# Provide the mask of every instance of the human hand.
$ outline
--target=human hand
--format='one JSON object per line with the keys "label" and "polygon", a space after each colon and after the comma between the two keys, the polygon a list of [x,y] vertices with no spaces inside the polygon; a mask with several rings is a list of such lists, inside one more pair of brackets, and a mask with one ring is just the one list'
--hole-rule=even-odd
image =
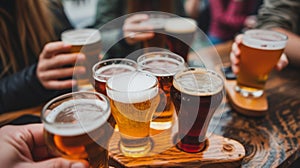
{"label": "human hand", "polygon": [[[240,52],[239,46],[242,42],[242,39],[243,35],[241,34],[237,36],[236,37],[234,43],[233,42],[231,51],[230,56],[232,71],[236,74],[238,74],[239,70],[239,65],[241,50]],[[288,61],[287,57],[285,53],[283,53],[280,58],[278,62],[275,67],[275,69],[280,70],[281,70],[288,65]]]}
{"label": "human hand", "polygon": [[154,37],[153,27],[149,25],[146,25],[140,24],[141,22],[146,20],[150,18],[149,17],[147,14],[136,14],[132,16],[127,18],[124,23],[123,28],[123,32],[125,40],[128,44],[132,45],[136,43],[150,39]]}
{"label": "human hand", "polygon": [[55,158],[51,156],[48,151],[44,141],[43,132],[43,124],[28,124],[30,125],[16,126],[5,126],[0,129],[0,151],[1,157],[0,159],[1,167],[30,168],[41,168],[39,167],[48,168],[88,168],[88,163],[84,160],[79,160],[77,161],[73,160],[69,160],[62,158]]}
{"label": "human hand", "polygon": [[73,65],[75,65],[77,61],[81,61],[85,60],[85,55],[78,53],[70,53],[71,45],[64,44],[63,42],[52,42],[45,45],[39,57],[39,60],[36,72],[39,80],[43,86],[47,89],[56,89],[58,90],[71,88],[77,84],[76,81],[72,79],[73,74],[83,74],[87,71],[84,66],[79,66],[74,69]]}

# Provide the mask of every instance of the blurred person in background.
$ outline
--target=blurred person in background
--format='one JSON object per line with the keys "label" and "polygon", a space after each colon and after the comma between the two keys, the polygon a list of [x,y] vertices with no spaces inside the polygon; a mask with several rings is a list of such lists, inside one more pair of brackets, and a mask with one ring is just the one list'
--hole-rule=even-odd
{"label": "blurred person in background", "polygon": [[[207,9],[201,11],[200,8],[202,4],[202,0],[185,0],[185,10],[188,15],[198,20],[198,24],[200,28],[204,29],[203,31],[207,33],[208,37],[213,44],[217,44],[228,41],[233,39],[235,35],[241,32],[245,27],[252,28],[255,24],[255,14],[257,10],[258,4],[261,3],[260,0],[208,0],[205,4]],[[203,18],[201,19],[197,19],[198,18]],[[206,11],[209,10],[209,12]]]}
{"label": "blurred person in background", "polygon": [[[110,41],[110,43],[116,43],[106,54],[105,58],[113,58],[124,57],[136,50],[142,47],[140,42],[150,39],[154,37],[154,33],[152,32],[153,28],[144,25],[140,25],[139,23],[148,19],[150,17],[144,14],[132,15],[128,15],[128,18],[125,18],[112,27],[107,26],[106,23],[125,15],[143,11],[157,11],[171,13],[181,16],[186,16],[184,10],[183,3],[184,5],[184,0],[98,0],[95,23],[91,26],[94,27],[99,28],[107,33],[103,33],[103,41]],[[141,30],[146,30],[150,32],[137,34],[133,37],[128,34],[132,32],[137,32]],[[122,39],[119,41],[116,39]]]}
{"label": "blurred person in background", "polygon": [[[269,29],[286,34],[288,37],[288,42],[283,54],[275,67],[277,70],[281,70],[289,64],[295,67],[300,67],[300,54],[298,50],[300,42],[300,1],[286,0],[264,0],[264,2],[260,9],[258,13],[257,20],[257,28],[265,29]],[[243,35],[239,34],[235,39],[235,41],[232,46],[232,50],[230,56],[233,72],[237,74],[239,71],[239,54],[240,56],[239,44],[241,43]]]}
{"label": "blurred person in background", "polygon": [[[76,85],[76,81],[72,80],[73,72],[73,66],[78,58],[80,60],[86,59],[84,55],[76,54],[66,54],[71,48],[71,46],[58,42],[61,32],[72,27],[65,15],[61,4],[59,0],[1,0],[0,5],[0,60],[0,114],[3,113],[39,105],[63,93],[71,91],[72,87]],[[79,69],[76,73],[84,73],[86,69]]]}

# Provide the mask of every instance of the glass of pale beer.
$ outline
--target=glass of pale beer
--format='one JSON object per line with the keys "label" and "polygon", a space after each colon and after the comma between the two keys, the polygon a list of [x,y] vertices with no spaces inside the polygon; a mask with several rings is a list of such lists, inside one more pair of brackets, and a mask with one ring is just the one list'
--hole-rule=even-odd
{"label": "glass of pale beer", "polygon": [[44,135],[46,143],[53,155],[57,156],[61,156],[68,159],[86,159],[92,168],[108,167],[108,144],[114,130],[107,121],[111,113],[110,108],[109,99],[105,96],[99,93],[93,92],[75,92],[62,95],[51,100],[42,108],[42,120],[44,124]]}
{"label": "glass of pale beer", "polygon": [[159,85],[160,90],[159,91],[160,98],[160,102],[153,116],[150,127],[157,130],[162,130],[170,128],[172,125],[173,115],[175,111],[173,103],[170,98],[170,89],[172,85],[173,81],[173,76],[178,72],[185,68],[185,63],[184,59],[180,56],[174,53],[170,52],[150,52],[140,56],[137,60],[138,64],[138,70],[141,71],[148,72],[152,74],[157,77]]}
{"label": "glass of pale beer", "polygon": [[186,63],[188,60],[187,61],[188,54],[189,52],[194,39],[195,34],[197,30],[197,25],[196,21],[190,18],[189,18],[176,17],[166,20],[165,27],[165,32],[167,35],[167,42],[169,50],[183,57]]}
{"label": "glass of pale beer", "polygon": [[111,77],[114,75],[115,75],[126,72],[135,71],[137,70],[137,64],[134,60],[123,58],[115,58],[113,59],[109,59],[100,61],[94,65],[92,70],[95,83],[94,82],[94,87],[96,91],[105,95],[106,95],[106,81]]}
{"label": "glass of pale beer", "polygon": [[77,80],[78,85],[78,89],[79,91],[83,90],[84,91],[91,90],[92,88],[91,82],[93,81],[92,72],[92,66],[99,60],[99,56],[101,51],[101,35],[98,29],[90,29],[86,28],[84,29],[76,29],[68,30],[64,31],[61,35],[61,39],[64,43],[73,45],[72,46],[71,51],[73,53],[81,53],[85,54],[86,58],[87,59],[83,62],[77,62],[75,66],[74,65],[75,70],[77,66],[84,66],[86,69],[86,73],[81,75],[74,75],[74,76]]}
{"label": "glass of pale beer", "polygon": [[114,117],[118,126],[121,135],[120,146],[120,150],[125,156],[134,157],[138,157],[145,156],[151,151],[152,147],[152,142],[150,136],[150,122],[155,111],[159,103],[158,84],[157,78],[155,76],[142,72],[137,71],[133,72],[124,73],[112,76],[107,82],[106,87],[107,94],[110,99],[112,111]]}
{"label": "glass of pale beer", "polygon": [[244,33],[243,39],[240,45],[240,52],[241,50],[239,66],[240,69],[237,78],[237,82],[236,91],[240,93],[245,97],[258,97],[262,96],[264,92],[264,88],[270,72],[274,67],[282,54],[287,42],[287,36],[281,33],[269,30],[253,29],[254,30],[249,30]]}
{"label": "glass of pale beer", "polygon": [[201,152],[206,147],[207,131],[209,123],[214,113],[220,105],[222,100],[224,96],[224,84],[223,79],[220,75],[213,71],[200,68],[195,68],[191,67],[187,69],[179,72],[174,76],[173,82],[173,86],[171,88],[171,97],[173,101],[178,117],[178,138],[179,140],[176,145],[180,150],[191,153]]}

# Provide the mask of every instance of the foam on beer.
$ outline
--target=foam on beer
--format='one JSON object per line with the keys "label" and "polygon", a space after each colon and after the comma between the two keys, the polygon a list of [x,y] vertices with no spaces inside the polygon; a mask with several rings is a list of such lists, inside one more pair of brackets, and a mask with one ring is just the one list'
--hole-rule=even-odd
{"label": "foam on beer", "polygon": [[61,36],[63,42],[73,45],[87,45],[95,43],[101,40],[101,36],[97,29],[74,29],[76,30],[71,30],[64,32],[63,31],[62,38]]}
{"label": "foam on beer", "polygon": [[154,97],[158,94],[158,90],[157,81],[156,77],[152,75],[146,73],[140,72],[134,71],[136,72],[121,73],[123,74],[116,75],[110,78],[107,82],[107,95],[112,99],[119,102],[128,103],[137,103],[142,102],[146,100],[149,100]]}
{"label": "foam on beer", "polygon": [[[104,124],[107,120],[111,113],[103,111],[108,108],[108,105],[105,103],[95,99],[75,99],[64,102],[58,106],[53,109],[49,113],[45,118],[46,122],[44,122],[45,129],[50,132],[57,135],[68,136],[80,135],[94,130]],[[68,115],[72,115],[73,119],[72,121],[65,121],[61,119],[60,120],[62,112],[66,112]]]}
{"label": "foam on beer", "polygon": [[242,43],[247,46],[253,48],[267,50],[279,50],[285,48],[286,44],[286,36],[280,33],[274,31],[266,30],[261,30],[253,29],[255,30],[251,30],[247,31],[243,37]]}
{"label": "foam on beer", "polygon": [[196,24],[195,20],[187,18],[172,18],[168,19],[165,25],[165,31],[171,33],[175,33],[179,34],[190,33],[195,32],[197,28],[197,24]]}
{"label": "foam on beer", "polygon": [[137,69],[134,67],[129,65],[123,64],[112,64],[110,65],[104,66],[98,69],[94,74],[94,78],[98,81],[106,82],[106,80],[110,78],[112,75],[121,73],[122,72],[134,71]]}
{"label": "foam on beer", "polygon": [[168,76],[173,75],[177,72],[184,67],[184,62],[183,58],[181,63],[179,60],[178,60],[167,57],[162,57],[158,55],[157,57],[153,56],[154,57],[147,58],[141,61],[138,60],[140,66],[140,70],[145,71],[151,72],[153,75],[158,76]]}
{"label": "foam on beer", "polygon": [[178,90],[182,91],[182,92],[190,95],[199,96],[208,96],[213,95],[219,92],[223,89],[223,81],[221,77],[214,72],[205,70],[201,68],[190,71],[186,71],[175,76],[175,78],[173,82],[174,87]]}

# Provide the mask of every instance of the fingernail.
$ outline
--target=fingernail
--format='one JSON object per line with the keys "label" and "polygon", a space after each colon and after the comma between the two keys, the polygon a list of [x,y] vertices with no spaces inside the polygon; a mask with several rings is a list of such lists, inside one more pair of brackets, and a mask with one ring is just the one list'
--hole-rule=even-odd
{"label": "fingernail", "polygon": [[71,167],[72,168],[85,168],[86,167],[83,163],[79,162],[76,162],[72,164]]}

